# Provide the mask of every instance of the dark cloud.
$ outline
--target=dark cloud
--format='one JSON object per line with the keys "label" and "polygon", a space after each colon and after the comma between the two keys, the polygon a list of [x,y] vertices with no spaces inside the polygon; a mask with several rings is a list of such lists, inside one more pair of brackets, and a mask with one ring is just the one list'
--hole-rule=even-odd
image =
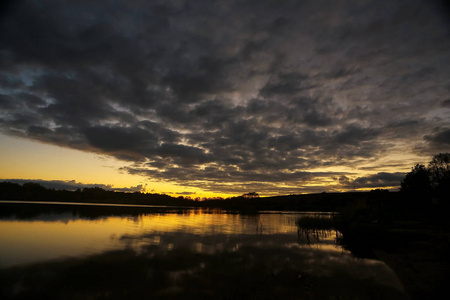
{"label": "dark cloud", "polygon": [[[187,1],[163,0],[131,2],[102,1],[14,1],[1,8],[0,35],[0,128],[2,132],[61,146],[110,155],[134,163],[124,171],[216,191],[250,187],[272,192],[305,191],[304,183],[347,174],[336,172],[315,172],[322,167],[356,166],[361,161],[381,159],[395,149],[397,154],[426,148],[423,143],[429,144],[427,152],[447,147],[449,117],[442,114],[442,107],[448,107],[448,97],[450,54],[449,23],[443,19],[435,1],[296,1]],[[375,182],[361,180],[361,184],[371,185]]]}
{"label": "dark cloud", "polygon": [[155,153],[157,146],[158,138],[150,132],[140,128],[95,126],[97,127],[92,127],[86,128],[84,134],[87,140],[90,145],[99,149],[104,152],[113,154],[120,153],[129,153],[129,157],[134,157],[138,160],[145,158],[147,153],[151,154]]}
{"label": "dark cloud", "polygon": [[425,140],[428,144],[428,151],[435,153],[445,152],[449,152],[450,150],[450,128],[436,128],[432,134],[423,136]]}
{"label": "dark cloud", "polygon": [[140,185],[123,188],[115,188],[110,185],[100,184],[84,184],[80,182],[76,182],[75,180],[66,180],[68,181],[59,180],[21,179],[1,179],[2,182],[9,182],[21,184],[28,183],[30,182],[39,184],[45,187],[50,189],[65,190],[74,191],[78,189],[98,187],[110,191],[133,192],[139,192],[144,190],[144,186]]}
{"label": "dark cloud", "polygon": [[347,189],[372,188],[392,188],[396,189],[400,187],[401,180],[405,177],[405,173],[400,172],[392,173],[382,172],[377,173],[352,179],[344,175],[334,178],[341,186]]}
{"label": "dark cloud", "polygon": [[120,192],[144,192],[146,191],[145,187],[146,186],[141,184],[139,185],[129,187],[121,188],[110,188],[107,190],[112,190]]}
{"label": "dark cloud", "polygon": [[335,139],[336,144],[338,145],[342,144],[347,145],[359,145],[363,141],[371,140],[376,138],[379,133],[379,129],[369,128],[362,128],[354,124],[350,124],[343,130],[336,132]]}
{"label": "dark cloud", "polygon": [[260,91],[260,95],[265,98],[270,98],[278,96],[287,96],[291,97],[304,90],[312,87],[308,86],[304,87],[304,82],[306,82],[308,78],[307,76],[297,73],[290,73],[286,74],[279,74],[270,79],[266,84]]}
{"label": "dark cloud", "polygon": [[363,177],[359,177],[355,179],[352,183],[357,185],[360,187],[398,187],[401,181],[404,177],[406,173],[399,173],[401,172],[393,173],[380,172],[380,173],[375,174]]}
{"label": "dark cloud", "polygon": [[450,129],[446,128],[448,129],[443,129],[435,134],[430,136],[425,136],[425,139],[433,143],[445,145],[450,145]]}
{"label": "dark cloud", "polygon": [[0,94],[0,109],[3,110],[11,110],[15,108],[15,104],[11,96],[10,95]]}

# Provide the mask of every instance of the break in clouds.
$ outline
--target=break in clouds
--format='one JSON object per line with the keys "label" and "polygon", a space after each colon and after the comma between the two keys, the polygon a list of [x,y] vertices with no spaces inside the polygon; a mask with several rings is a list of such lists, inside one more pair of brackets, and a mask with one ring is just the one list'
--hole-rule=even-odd
{"label": "break in clouds", "polygon": [[[321,184],[332,184],[336,187],[397,187],[404,173],[382,171],[392,154],[407,154],[422,157],[450,150],[450,25],[448,11],[443,1],[271,1],[267,0],[249,1],[49,1],[6,1],[0,5],[0,124],[2,132],[60,146],[108,155],[131,163],[121,171],[207,190],[233,193],[251,189],[271,194],[322,191]],[[352,167],[354,172],[321,171]],[[403,172],[409,169],[411,161],[398,165]],[[372,174],[358,175],[367,168],[374,170]]]}

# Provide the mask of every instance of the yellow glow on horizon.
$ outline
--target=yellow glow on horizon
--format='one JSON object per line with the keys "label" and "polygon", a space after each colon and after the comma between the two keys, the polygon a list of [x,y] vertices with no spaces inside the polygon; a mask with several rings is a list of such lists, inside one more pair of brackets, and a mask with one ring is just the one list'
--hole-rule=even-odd
{"label": "yellow glow on horizon", "polygon": [[[138,175],[131,175],[118,169],[131,164],[107,156],[70,149],[0,134],[0,179],[51,180],[74,181],[84,184],[101,184],[110,185],[114,188],[127,188],[143,184],[146,192],[165,194],[176,197],[181,195],[194,198],[213,197],[227,198],[236,195],[204,191],[198,188],[192,188],[155,180]],[[187,196],[185,192],[192,193]]]}
{"label": "yellow glow on horizon", "polygon": [[31,141],[19,138],[2,135],[0,135],[1,146],[0,149],[1,156],[8,159],[2,159],[0,163],[0,178],[29,179],[56,180],[73,180],[84,183],[104,183],[123,186],[136,185],[140,181],[127,174],[121,174],[116,170],[124,164],[114,159],[103,156]]}
{"label": "yellow glow on horizon", "polygon": [[[339,185],[337,180],[328,175],[321,177],[315,177],[312,181],[278,183],[274,188],[273,192],[261,190],[246,190],[236,193],[209,190],[207,181],[203,190],[199,182],[195,182],[196,186],[182,185],[139,175],[133,175],[120,170],[121,167],[130,166],[132,162],[120,161],[111,157],[52,145],[0,134],[0,179],[48,180],[75,181],[82,184],[99,184],[110,185],[114,188],[128,188],[142,185],[146,193],[154,193],[165,194],[175,197],[181,196],[194,198],[227,198],[241,195],[249,191],[256,192],[262,197],[281,195],[276,191],[277,187],[293,191],[303,188],[307,193],[309,187],[311,191],[341,192],[352,191],[363,191],[370,190],[373,188],[345,188]],[[406,153],[400,149],[394,148],[384,157],[357,161],[348,165],[312,168],[302,171],[316,173],[345,173],[350,180],[382,172],[408,172],[415,163],[427,163],[426,158],[418,156],[412,153]]]}

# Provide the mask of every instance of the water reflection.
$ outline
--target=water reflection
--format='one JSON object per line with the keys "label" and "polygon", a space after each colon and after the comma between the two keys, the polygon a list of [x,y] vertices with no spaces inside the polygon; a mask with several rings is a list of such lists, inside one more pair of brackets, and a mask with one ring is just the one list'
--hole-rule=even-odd
{"label": "water reflection", "polygon": [[274,213],[244,215],[189,209],[171,211],[157,210],[120,215],[116,210],[112,215],[95,210],[95,218],[81,207],[74,207],[69,211],[54,207],[51,213],[45,208],[43,214],[35,205],[25,219],[15,214],[4,214],[0,222],[0,265],[0,290],[5,291],[4,299],[34,298],[59,299],[62,295],[69,299],[128,299],[132,297],[170,299],[185,298],[216,298],[220,299],[241,298],[270,299],[277,298],[300,299],[329,299],[333,298],[350,299],[401,299],[405,297],[401,286],[394,273],[381,262],[373,260],[356,259],[336,243],[336,231],[300,231],[295,221],[306,214]]}
{"label": "water reflection", "polygon": [[[34,207],[33,214],[4,216],[0,221],[0,245],[0,267],[10,266],[69,256],[86,255],[114,249],[132,248],[138,252],[143,245],[158,245],[165,250],[180,247],[202,249],[222,248],[230,240],[252,240],[257,237],[260,244],[293,242],[292,238],[297,229],[295,220],[303,214],[254,214],[250,215],[228,214],[200,210],[186,209],[175,213],[167,212],[144,213],[135,215],[127,214],[120,216],[100,216],[96,218],[86,217],[86,213],[79,214],[80,208],[73,209],[70,213],[59,208],[51,208],[46,207],[42,213],[38,214],[39,210]],[[174,235],[178,236],[175,240],[165,243]],[[238,243],[232,247],[239,247]],[[279,240],[281,237],[288,240]]]}

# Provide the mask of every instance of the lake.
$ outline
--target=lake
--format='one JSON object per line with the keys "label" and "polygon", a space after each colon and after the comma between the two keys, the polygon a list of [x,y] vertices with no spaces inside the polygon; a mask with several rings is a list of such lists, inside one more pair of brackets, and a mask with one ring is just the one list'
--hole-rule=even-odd
{"label": "lake", "polygon": [[277,211],[246,214],[187,208],[104,205],[31,203],[12,203],[0,202],[0,299],[129,299],[133,298],[170,299],[407,299],[403,288],[394,272],[382,262],[377,260],[356,258],[340,244],[340,234],[332,230],[304,230],[295,224],[298,219],[307,216],[327,218],[330,214],[286,212]]}

